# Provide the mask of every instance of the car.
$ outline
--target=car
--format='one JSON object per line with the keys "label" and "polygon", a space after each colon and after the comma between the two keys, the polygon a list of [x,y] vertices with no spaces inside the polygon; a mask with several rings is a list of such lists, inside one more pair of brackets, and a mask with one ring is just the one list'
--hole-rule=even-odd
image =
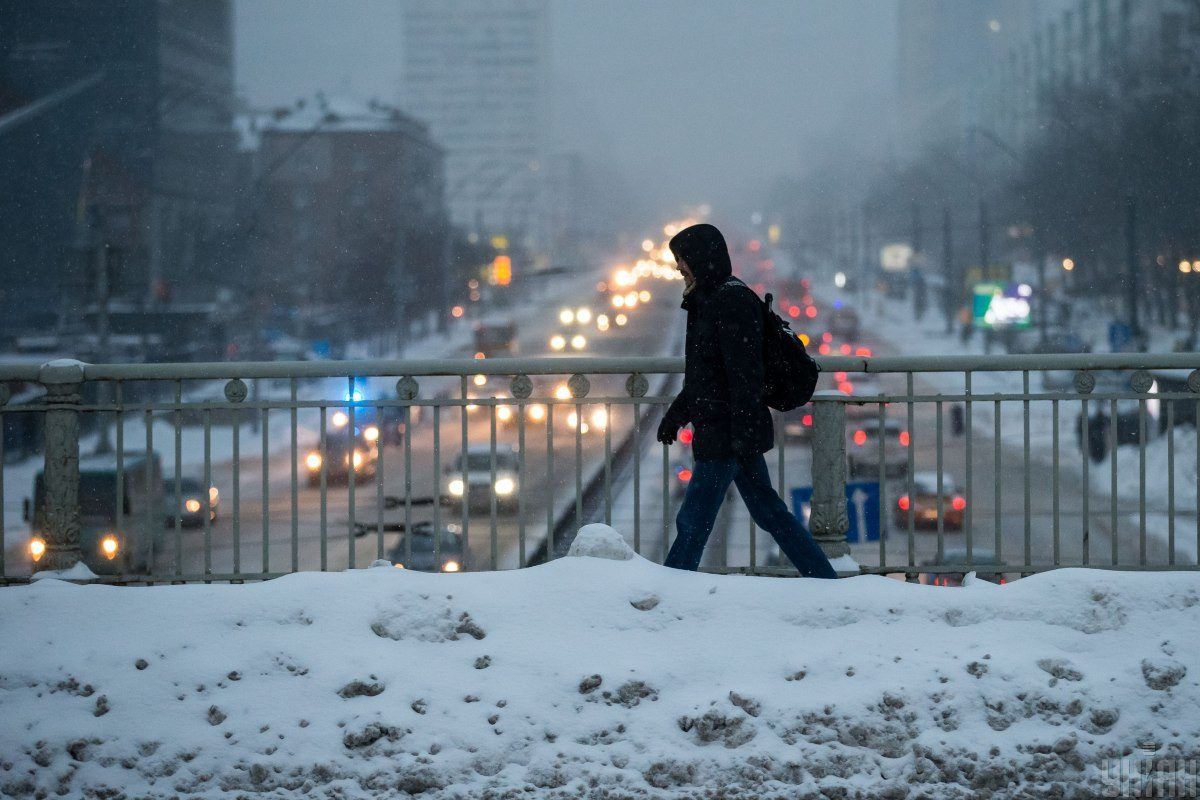
{"label": "car", "polygon": [[[992,550],[973,548],[970,561],[978,579],[999,585],[1004,585],[1006,580],[1002,571],[1003,565]],[[918,582],[924,585],[955,587],[962,587],[966,572],[924,572],[918,574]],[[966,548],[955,548],[944,550],[941,557],[923,561],[921,566],[934,566],[966,564],[967,560]]]}
{"label": "car", "polygon": [[[939,516],[938,509],[937,472],[915,472],[912,481],[912,494],[904,493],[897,498],[893,514],[897,528],[907,528],[911,513],[915,528],[936,528]],[[942,473],[941,517],[944,530],[962,530],[967,501],[959,492],[954,480],[950,475]]]}
{"label": "car", "polygon": [[453,524],[442,528],[439,542],[435,542],[433,523],[426,521],[413,523],[411,534],[403,531],[399,539],[389,552],[389,558],[396,567],[425,572],[455,572],[466,571],[468,559],[464,554],[462,538]]}
{"label": "car", "polygon": [[378,458],[378,436],[369,439],[369,433],[357,427],[352,437],[343,431],[326,434],[324,454],[319,446],[309,450],[304,459],[304,465],[308,473],[307,482],[311,489],[320,486],[323,465],[326,483],[348,483],[351,473],[351,462],[353,458],[353,473],[356,483],[373,478],[376,474]]}
{"label": "car", "polygon": [[829,320],[829,331],[836,337],[848,341],[858,341],[860,333],[860,326],[858,314],[852,308],[843,305],[832,310]]}
{"label": "car", "polygon": [[443,483],[444,495],[450,503],[467,503],[468,507],[488,511],[494,498],[498,509],[509,511],[516,507],[519,490],[519,460],[516,451],[509,445],[498,445],[493,453],[489,445],[473,445],[455,458],[451,464],[444,469]]}
{"label": "car", "polygon": [[806,441],[811,439],[814,419],[812,405],[806,404],[786,412],[782,412],[781,417],[783,433],[784,438],[790,440]]}
{"label": "car", "polygon": [[[100,576],[150,572],[164,533],[161,514],[164,507],[162,468],[157,452],[148,457],[142,452],[125,452],[122,458],[120,482],[115,455],[81,457],[79,463],[80,550],[82,563]],[[34,479],[32,503],[27,497],[24,504],[24,517],[31,525],[28,551],[34,570],[45,552],[47,543],[40,533],[46,526],[46,504],[43,472],[38,471]],[[118,484],[121,488],[121,500],[118,506]]]}
{"label": "car", "polygon": [[203,482],[195,478],[181,477],[179,481],[180,493],[176,498],[175,491],[175,481],[172,477],[163,480],[163,489],[166,526],[173,527],[177,515],[182,527],[198,527],[204,524],[206,504],[209,521],[216,521],[219,505],[219,490],[213,485],[206,490]]}
{"label": "car", "polygon": [[[846,445],[848,472],[850,477],[879,475],[880,442],[881,428],[878,416],[858,420],[856,424],[846,429]],[[884,475],[889,478],[902,476],[907,473],[908,459],[909,432],[896,420],[885,418],[882,425]]]}

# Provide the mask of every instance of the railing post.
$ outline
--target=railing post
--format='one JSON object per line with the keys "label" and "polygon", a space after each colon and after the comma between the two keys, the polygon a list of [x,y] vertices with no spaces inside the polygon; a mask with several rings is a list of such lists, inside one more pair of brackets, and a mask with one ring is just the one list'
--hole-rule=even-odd
{"label": "railing post", "polygon": [[814,538],[822,548],[828,558],[833,559],[850,553],[846,537],[849,526],[846,497],[845,405],[837,400],[839,393],[830,390],[815,393],[813,400],[812,474],[813,490],[811,501],[810,527]]}
{"label": "railing post", "polygon": [[45,421],[42,519],[45,527],[41,533],[46,545],[45,551],[37,566],[42,570],[63,570],[71,568],[80,560],[79,453],[79,409],[84,366],[78,362],[63,360],[50,362],[40,367],[39,382],[45,386],[47,411]]}

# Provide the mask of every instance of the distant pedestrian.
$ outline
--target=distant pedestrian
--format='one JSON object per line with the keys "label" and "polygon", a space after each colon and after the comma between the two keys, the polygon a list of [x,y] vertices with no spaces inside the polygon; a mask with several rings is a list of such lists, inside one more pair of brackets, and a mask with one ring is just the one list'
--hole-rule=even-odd
{"label": "distant pedestrian", "polygon": [[676,519],[677,535],[664,564],[671,567],[696,571],[728,486],[734,482],[754,521],[773,536],[780,548],[802,574],[809,577],[836,578],[836,572],[807,529],[794,517],[772,486],[763,453],[773,448],[774,438],[771,416],[764,399],[763,305],[751,289],[733,275],[725,240],[714,225],[700,224],[685,228],[668,243],[685,281],[683,307],[687,312],[684,386],[667,411],[656,435],[660,443],[673,444],[681,427],[691,422],[694,429],[692,448],[696,463]]}

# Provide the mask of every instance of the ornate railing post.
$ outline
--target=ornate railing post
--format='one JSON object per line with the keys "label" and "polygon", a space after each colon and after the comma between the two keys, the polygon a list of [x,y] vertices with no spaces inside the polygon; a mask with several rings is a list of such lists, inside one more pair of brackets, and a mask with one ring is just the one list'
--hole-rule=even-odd
{"label": "ornate railing post", "polygon": [[46,406],[44,458],[42,518],[45,526],[41,533],[46,545],[45,552],[36,567],[41,570],[62,570],[71,568],[80,560],[79,453],[79,409],[84,366],[78,362],[62,360],[49,362],[40,368],[39,379],[46,389]]}
{"label": "ornate railing post", "polygon": [[842,395],[831,390],[815,393],[813,400],[812,478],[813,490],[811,501],[810,527],[814,538],[820,545],[828,558],[833,559],[850,553],[846,537],[849,526],[846,497],[845,405],[836,399]]}

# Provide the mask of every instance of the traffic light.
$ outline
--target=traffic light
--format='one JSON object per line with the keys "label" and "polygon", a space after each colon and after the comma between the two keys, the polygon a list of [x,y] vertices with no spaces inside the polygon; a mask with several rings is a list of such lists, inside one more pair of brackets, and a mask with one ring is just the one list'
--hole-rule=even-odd
{"label": "traffic light", "polygon": [[492,269],[493,281],[496,285],[505,286],[510,285],[512,278],[512,266],[511,257],[504,255],[497,255],[494,259]]}

